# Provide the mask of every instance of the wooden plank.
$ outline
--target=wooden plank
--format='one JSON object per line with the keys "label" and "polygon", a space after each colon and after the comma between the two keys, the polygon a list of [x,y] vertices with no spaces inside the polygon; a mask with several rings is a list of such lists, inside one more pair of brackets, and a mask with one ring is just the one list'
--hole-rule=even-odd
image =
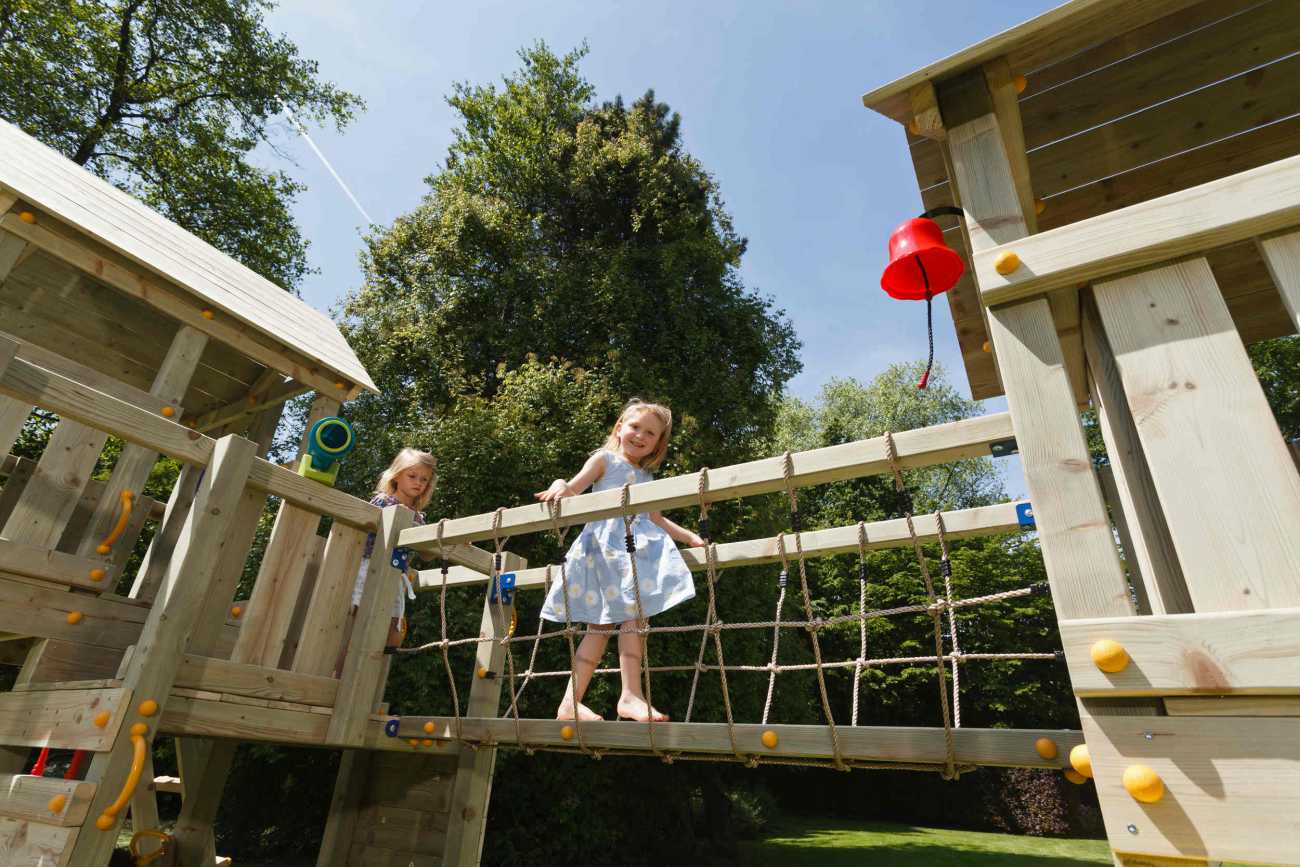
{"label": "wooden plank", "polygon": [[1123,510],[1120,505],[1120,496],[1112,467],[1109,463],[1096,466],[1096,474],[1118,538],[1122,553],[1122,562],[1128,573],[1130,586],[1133,594],[1136,613],[1140,615],[1148,615],[1152,613],[1152,606],[1138,562],[1133,557],[1134,546],[1133,537]]}
{"label": "wooden plank", "polygon": [[38,689],[71,688],[67,684],[78,682],[85,687],[119,686],[116,677],[124,655],[124,650],[55,639],[43,639],[38,642],[40,651],[30,653],[20,662],[21,670],[13,689]]}
{"label": "wooden plank", "polygon": [[946,133],[933,82],[926,80],[908,90],[912,116],[908,124],[909,131],[926,138],[940,140],[945,137]]}
{"label": "wooden plank", "polygon": [[[0,631],[122,650],[139,640],[141,627],[148,615],[148,610],[113,599],[85,594],[72,594],[61,588],[17,580],[0,570]],[[75,612],[82,616],[74,623],[68,622],[68,615]]]}
{"label": "wooden plank", "polygon": [[320,523],[320,516],[285,503],[281,505],[265,551],[232,658],[235,662],[250,662],[269,667],[277,666],[289,637],[288,631],[307,564],[307,560]]}
{"label": "wooden plank", "polygon": [[86,365],[24,339],[18,336],[0,332],[18,343],[17,357],[36,365],[89,386],[94,389],[154,413],[158,413],[167,402],[145,390],[136,388],[102,372],[96,368]]}
{"label": "wooden plank", "polygon": [[1084,310],[1084,338],[1091,378],[1093,401],[1118,495],[1112,507],[1123,516],[1130,537],[1125,546],[1126,554],[1132,561],[1134,582],[1143,584],[1142,594],[1151,606],[1147,613],[1175,614],[1192,612],[1193,606],[1156,492],[1115,360],[1090,294]]}
{"label": "wooden plank", "polygon": [[353,840],[366,846],[424,854],[428,856],[440,856],[445,843],[448,824],[445,812],[440,823],[434,815],[422,811],[398,806],[373,804],[365,808],[359,819]]}
{"label": "wooden plank", "polygon": [[439,867],[443,862],[441,858],[431,855],[401,850],[386,849],[378,846],[358,843],[352,847],[348,864],[352,867]]}
{"label": "wooden plank", "polygon": [[[1011,437],[1011,419],[1005,414],[990,415],[893,434],[901,467],[912,468],[989,455],[989,444]],[[880,437],[792,454],[792,484],[799,487],[888,472],[890,468],[884,437]],[[784,490],[783,457],[774,457],[709,470],[706,502],[711,502]],[[629,502],[638,512],[698,505],[698,472],[631,486]],[[563,527],[620,514],[621,490],[611,490],[562,499],[559,525]],[[553,524],[544,503],[506,509],[501,515],[501,535],[515,535],[549,529]],[[492,539],[492,513],[445,521],[444,544]],[[406,530],[399,544],[426,552],[436,552],[437,523]]]}
{"label": "wooden plank", "polygon": [[[1300,156],[1296,156],[1031,237],[1001,242],[1002,246],[979,250],[975,255],[976,275],[985,303],[991,306],[1162,262],[1300,224]],[[1006,276],[997,273],[994,262],[1007,251],[1018,254],[1021,266]]]}
{"label": "wooden plank", "polygon": [[[216,699],[182,695],[173,693],[161,715],[160,732],[191,738],[216,738],[242,741],[327,746],[326,733],[331,719],[330,715],[273,707],[264,707],[226,702]],[[399,744],[381,744],[382,733],[375,740],[375,745],[397,750]]]}
{"label": "wooden plank", "polygon": [[373,754],[364,750],[344,750],[341,755],[339,769],[328,812],[328,816],[317,860],[317,867],[347,867],[347,854],[350,850],[361,805],[361,796],[373,759]]}
{"label": "wooden plank", "polygon": [[[110,746],[127,712],[125,705],[129,695],[121,688],[0,693],[0,737],[6,745],[63,749],[105,750]],[[96,715],[105,711],[111,716],[105,727],[98,727],[94,722]]]}
{"label": "wooden plank", "polygon": [[[943,513],[946,538],[957,539],[1017,531],[1021,526],[1017,510],[1029,502],[1022,500]],[[715,545],[715,566],[720,569],[780,562],[778,536]],[[816,557],[858,552],[858,524],[828,529],[804,531],[800,539],[805,556]],[[912,545],[905,518],[864,523],[868,550],[881,550]],[[547,566],[515,571],[515,588],[522,589],[544,586]],[[936,518],[932,513],[914,517],[913,526],[918,537],[924,544],[938,539]],[[704,571],[707,565],[703,548],[681,549],[683,560],[692,571]],[[467,570],[448,576],[448,586],[486,583],[489,576]],[[419,589],[438,589],[441,585],[440,569],[430,569],[419,572]],[[786,535],[787,555],[793,559],[793,536]],[[559,580],[559,564],[551,566],[551,580]]]}
{"label": "wooden plank", "polygon": [[1151,47],[1079,73],[1044,92],[1048,76],[1033,75],[1035,92],[1027,92],[1021,106],[1028,148],[1037,148],[1060,138],[1082,132],[1279,59],[1296,50],[1295,10],[1289,0],[1251,4],[1247,10],[1227,9],[1222,2],[1215,3],[1218,13],[1200,9],[1205,16],[1216,15],[1217,19],[1195,28],[1186,25],[1187,15],[1177,15],[1166,25],[1168,29]]}
{"label": "wooden plank", "polygon": [[386,668],[383,651],[390,623],[393,601],[399,586],[400,574],[389,564],[392,548],[397,547],[399,535],[412,523],[413,513],[403,507],[391,506],[382,510],[383,529],[377,536],[370,566],[341,675],[335,710],[330,722],[328,736],[329,742],[361,747],[375,692]]}
{"label": "wooden plank", "polygon": [[906,98],[909,89],[926,80],[940,81],[981,66],[988,61],[1006,55],[1015,71],[1026,71],[1039,68],[1190,6],[1195,0],[1151,0],[1138,4],[1114,0],[1072,0],[1014,27],[866,93],[862,98],[865,106],[905,124],[910,103]]}
{"label": "wooden plank", "polygon": [[245,664],[187,653],[177,671],[175,682],[177,687],[243,695],[270,700],[285,701],[332,708],[339,683],[332,678],[279,670],[265,666]]}
{"label": "wooden plank", "polygon": [[39,822],[19,820],[0,816],[0,860],[7,864],[35,867],[63,867],[67,862],[67,853],[78,834],[78,829],[61,827]]}
{"label": "wooden plank", "polygon": [[[205,586],[210,579],[238,500],[246,483],[256,447],[252,442],[231,436],[218,441],[156,599],[124,676],[124,688],[130,691],[132,704],[152,700],[164,708],[193,626],[200,618]],[[94,758],[86,778],[101,785],[90,810],[97,818],[117,794],[131,761],[132,745],[127,732],[120,732],[108,751]],[[100,867],[112,848],[113,834],[93,831],[90,825],[79,839],[70,862],[75,867]],[[157,726],[157,715],[146,720],[151,731]],[[224,619],[222,610],[205,614]]]}
{"label": "wooden plank", "polygon": [[[1083,740],[1079,732],[1064,730],[962,728],[953,731],[957,762],[992,766],[1062,768],[1068,766],[1068,751]],[[942,763],[947,759],[943,728],[936,727],[903,727],[841,726],[837,731],[846,760]],[[737,746],[742,754],[777,757],[829,758],[834,754],[828,727],[819,725],[767,725],[736,723]],[[732,754],[726,723],[691,723],[669,722],[654,726],[654,740],[659,749],[695,753]],[[649,750],[649,741],[645,726],[605,721],[583,724],[583,737],[588,746],[634,750]],[[549,747],[576,748],[576,742],[562,738],[563,720],[525,718],[519,722],[526,743]],[[463,718],[465,738],[477,741],[516,742],[514,718]],[[399,738],[423,736],[425,721],[435,723],[435,738],[451,737],[455,721],[448,717],[411,717],[401,717]],[[1058,744],[1058,757],[1044,760],[1035,750],[1034,742],[1038,737],[1048,737]],[[769,729],[779,733],[778,746],[774,751],[761,745],[762,732]]]}
{"label": "wooden plank", "polygon": [[[105,433],[85,426],[65,417],[61,418],[42,453],[32,478],[2,529],[0,535],[14,542],[43,547],[53,548],[59,540],[89,478],[107,438]],[[9,364],[4,373],[5,379],[25,362],[15,359]]]}
{"label": "wooden plank", "polygon": [[336,523],[331,529],[325,549],[323,561],[308,609],[293,667],[294,671],[329,677],[333,676],[345,633],[352,592],[368,535],[362,531]]}
{"label": "wooden plank", "polygon": [[152,601],[162,581],[183,527],[187,519],[204,470],[199,464],[183,464],[171,492],[161,520],[138,569],[129,594],[131,598]]}
{"label": "wooden plank", "polygon": [[[4,571],[72,587],[76,587],[97,593],[111,588],[115,582],[109,572],[109,564],[92,558],[72,555],[47,548],[0,539],[0,562]],[[106,575],[98,579],[92,578],[92,570],[102,570]]]}
{"label": "wooden plank", "polygon": [[[4,791],[4,798],[0,800],[0,816],[50,825],[63,826],[80,825],[84,818],[95,785],[86,782],[34,776],[22,774],[0,774],[0,791]],[[51,803],[57,796],[64,796],[60,808],[55,811],[50,809]]]}
{"label": "wooden plank", "polygon": [[1045,211],[1040,217],[1040,227],[1044,230],[1052,229],[1255,168],[1297,154],[1297,137],[1300,133],[1300,115],[1274,122],[1203,147],[1168,156],[1119,174],[1060,193],[1045,200]]}
{"label": "wooden plank", "polygon": [[257,461],[250,474],[249,484],[281,498],[305,510],[333,517],[337,520],[370,531],[376,530],[379,525],[379,509],[368,502],[301,476],[295,472],[264,461]]}
{"label": "wooden plank", "polygon": [[1284,235],[1259,241],[1259,248],[1288,313],[1297,330],[1300,330],[1300,232],[1292,232]]}
{"label": "wooden plank", "polygon": [[[1285,59],[1251,70],[1034,150],[1028,157],[1037,195],[1044,198],[1197,147],[1209,145],[1222,139],[1295,114],[1300,101],[1300,56],[1293,54]],[[1297,33],[1293,28],[1289,37],[1294,43]]]}
{"label": "wooden plank", "polygon": [[[1103,696],[1226,694],[1300,694],[1300,608],[1257,611],[1164,615],[1136,618],[1109,618],[1060,621],[1060,630],[1070,668],[1071,681],[1078,696]],[[1127,650],[1130,662],[1120,673],[1104,673],[1093,664],[1088,652],[1095,642],[1105,639],[1116,641]]]}
{"label": "wooden plank", "polygon": [[[32,404],[0,395],[0,453],[7,456],[14,446],[33,408]],[[7,517],[7,513],[0,513],[0,521]]]}
{"label": "wooden plank", "polygon": [[1094,294],[1120,373],[1136,427],[1195,609],[1201,612],[1300,605],[1300,479],[1205,259],[1197,259],[1095,285]]}
{"label": "wooden plank", "polygon": [[1300,697],[1292,696],[1213,696],[1172,697],[1164,701],[1169,716],[1269,716],[1300,717]]}
{"label": "wooden plank", "polygon": [[[1296,811],[1278,807],[1291,802],[1300,786],[1300,720],[1280,718],[1098,717],[1083,722],[1099,797],[1108,805],[1103,814],[1112,849],[1164,856],[1267,863],[1295,863]],[[1129,796],[1120,782],[1125,768],[1138,763],[1152,768],[1164,782],[1166,796],[1156,804],[1141,804]]]}

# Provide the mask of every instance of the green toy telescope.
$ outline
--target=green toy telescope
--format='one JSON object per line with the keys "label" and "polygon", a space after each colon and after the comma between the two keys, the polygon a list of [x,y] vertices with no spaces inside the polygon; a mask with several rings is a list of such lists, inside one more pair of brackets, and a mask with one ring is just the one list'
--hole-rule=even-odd
{"label": "green toy telescope", "polygon": [[339,470],[339,462],[355,448],[355,435],[352,426],[340,417],[325,417],[314,423],[308,432],[306,452],[302,457],[298,469],[298,474],[330,486],[334,486]]}

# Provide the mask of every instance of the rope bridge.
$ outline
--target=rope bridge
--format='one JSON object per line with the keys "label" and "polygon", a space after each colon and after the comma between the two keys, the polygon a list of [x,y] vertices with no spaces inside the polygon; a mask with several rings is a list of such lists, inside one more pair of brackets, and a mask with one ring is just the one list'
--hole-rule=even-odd
{"label": "rope bridge", "polygon": [[[508,539],[502,532],[504,507],[491,513],[491,535],[495,550],[486,599],[510,625],[504,636],[451,639],[447,632],[446,591],[451,584],[446,555],[448,518],[434,525],[431,546],[441,559],[439,590],[440,640],[394,651],[403,655],[440,651],[450,687],[453,718],[403,718],[389,723],[389,734],[411,738],[448,737],[473,746],[502,744],[525,749],[583,753],[595,759],[607,754],[652,756],[669,763],[680,760],[730,761],[752,766],[767,764],[936,771],[950,780],[982,763],[1060,766],[1032,749],[1036,734],[1077,741],[1077,733],[961,729],[960,667],[970,662],[994,660],[1060,660],[1061,653],[964,653],[960,648],[956,611],[1047,592],[1046,583],[967,599],[954,598],[948,536],[943,512],[932,516],[940,550],[938,587],[922,547],[894,436],[886,433],[882,441],[906,530],[925,588],[925,603],[867,610],[867,551],[871,543],[866,522],[856,524],[859,595],[855,613],[819,618],[814,615],[796,487],[795,456],[788,452],[780,459],[780,482],[789,504],[790,530],[776,536],[776,558],[782,563],[774,618],[766,621],[723,622],[717,608],[718,550],[709,533],[710,488],[708,468],[698,472],[696,494],[707,591],[707,607],[703,624],[650,627],[642,612],[632,521],[646,506],[632,503],[632,485],[621,488],[617,513],[622,517],[636,607],[636,633],[641,643],[641,679],[647,706],[653,708],[651,674],[693,674],[684,722],[618,723],[575,719],[532,720],[521,717],[518,706],[531,680],[572,676],[576,660],[575,638],[599,631],[569,622],[548,633],[540,617],[535,635],[517,635],[513,603],[501,592],[502,556]],[[941,729],[859,727],[860,686],[864,669],[889,665],[933,665],[937,680]],[[463,717],[450,658],[451,648],[494,642],[503,647],[510,693],[507,716],[500,719]],[[934,654],[921,656],[867,657],[866,623],[869,619],[927,613],[932,623]],[[778,673],[814,671],[824,726],[768,726]],[[760,724],[737,723],[732,704],[731,673],[767,673],[768,681]],[[723,639],[725,631],[772,630],[771,657],[764,666],[726,663]],[[648,653],[648,635],[700,632],[699,652],[693,665],[652,665]],[[725,720],[725,738],[719,737],[719,724],[692,722],[701,675],[718,674]],[[826,669],[854,669],[849,726],[835,721],[826,684]],[[860,644],[855,659],[824,660],[819,635],[826,630],[857,623]],[[793,629],[807,632],[814,662],[782,665],[778,660],[782,632]],[[541,641],[562,638],[567,642],[569,670],[537,671],[535,667]],[[556,579],[569,599],[566,564],[539,569],[541,580],[525,582],[549,590]],[[790,576],[796,576],[802,617],[782,618]],[[941,730],[942,745],[939,754],[928,744],[879,746],[900,733],[928,741]],[[546,503],[549,527],[563,549],[562,503]],[[514,645],[532,643],[527,665],[522,671],[516,669]],[[1030,748],[1006,750],[1005,736],[1014,736]],[[1021,507],[1019,526],[1032,526],[1029,509]],[[618,668],[601,668],[593,674],[618,674]],[[704,661],[710,643],[717,662]],[[951,650],[944,651],[945,621]],[[864,758],[885,753],[889,762]],[[904,760],[917,752],[928,761]]]}

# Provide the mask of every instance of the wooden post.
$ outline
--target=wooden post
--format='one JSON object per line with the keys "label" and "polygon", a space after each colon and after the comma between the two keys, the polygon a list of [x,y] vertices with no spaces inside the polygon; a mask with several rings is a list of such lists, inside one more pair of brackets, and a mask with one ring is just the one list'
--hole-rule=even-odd
{"label": "wooden post", "polygon": [[1300,331],[1300,232],[1292,232],[1281,236],[1259,241],[1259,248],[1295,328]]}
{"label": "wooden post", "polygon": [[1122,549],[1125,553],[1123,563],[1127,571],[1134,599],[1136,611],[1139,615],[1147,615],[1152,613],[1151,601],[1146,588],[1146,583],[1139,564],[1134,555],[1134,544],[1132,534],[1124,512],[1120,505],[1120,496],[1111,464],[1096,467],[1098,480]]}
{"label": "wooden post", "polygon": [[[98,543],[105,537],[118,518],[121,491],[128,490],[139,496],[158,457],[157,451],[129,443],[124,446],[78,546],[77,553],[82,556],[96,556]],[[150,393],[166,402],[173,410],[172,420],[179,423],[183,410],[181,403],[208,340],[206,334],[182,325],[175,336],[152,384]],[[122,539],[117,544],[130,546],[132,540]]]}
{"label": "wooden post", "polygon": [[412,525],[413,512],[397,505],[383,509],[382,531],[377,535],[341,678],[327,739],[330,743],[358,747],[363,745],[365,730],[382,677],[386,670],[384,648],[392,616],[393,602],[399,589],[400,573],[390,565],[391,554],[401,531]]}
{"label": "wooden post", "polygon": [[317,867],[347,867],[362,793],[372,761],[372,755],[364,750],[342,750],[339,769],[317,860]]}
{"label": "wooden post", "polygon": [[1300,606],[1300,480],[1206,259],[1195,259],[1096,284],[1093,292],[1159,498],[1196,612]]}
{"label": "wooden post", "polygon": [[[203,592],[224,544],[236,504],[248,478],[254,457],[255,444],[231,435],[218,441],[161,587],[124,674],[123,686],[130,698],[123,705],[131,710],[119,728],[109,751],[95,755],[86,778],[98,786],[69,861],[69,867],[103,867],[114,844],[121,813],[106,831],[96,828],[96,820],[119,793],[125,781],[134,750],[130,730],[136,722],[146,724],[148,741],[156,731],[192,628],[204,616],[224,615],[224,611],[202,612]],[[154,702],[152,714],[147,714],[146,700]]]}
{"label": "wooden post", "polygon": [[353,589],[367,538],[367,533],[336,522],[331,529],[293,663],[293,671],[324,676],[333,676],[344,638]]}
{"label": "wooden post", "polygon": [[1102,329],[1095,306],[1090,299],[1084,306],[1084,339],[1092,386],[1093,401],[1112,470],[1117,494],[1113,507],[1122,515],[1130,536],[1125,549],[1133,560],[1135,583],[1144,583],[1144,595],[1150,602],[1149,613],[1162,614],[1189,613],[1194,609],[1151,477],[1111,348]]}
{"label": "wooden post", "polygon": [[[451,817],[443,854],[443,865],[477,865],[480,859],[497,749],[483,744],[476,749],[462,748],[459,753],[451,801]],[[465,717],[496,717],[499,708],[504,677],[505,647],[495,640],[478,643]],[[480,637],[495,639],[505,635],[509,627],[510,609],[485,601],[480,630]],[[527,561],[506,552],[503,572],[527,568]],[[485,670],[494,676],[479,678],[477,672]]]}
{"label": "wooden post", "polygon": [[[0,396],[0,460],[9,454],[33,408],[33,405],[23,403],[12,398]],[[5,281],[27,247],[27,242],[22,239],[8,233],[0,232],[0,284]],[[3,198],[0,202],[6,212],[13,203],[11,194],[0,194]]]}

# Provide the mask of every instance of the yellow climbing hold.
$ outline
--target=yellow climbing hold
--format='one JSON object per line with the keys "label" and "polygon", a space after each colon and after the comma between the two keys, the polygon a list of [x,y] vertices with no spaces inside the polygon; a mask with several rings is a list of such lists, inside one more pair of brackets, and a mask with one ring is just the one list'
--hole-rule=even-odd
{"label": "yellow climbing hold", "polygon": [[1013,79],[1013,84],[1018,95],[1023,93],[1027,87],[1027,78],[1023,75],[1016,75]]}
{"label": "yellow climbing hold", "polygon": [[67,797],[63,794],[58,794],[51,798],[47,805],[49,811],[56,814],[62,812],[67,802]]}
{"label": "yellow climbing hold", "polygon": [[423,729],[426,734],[433,734],[435,730],[435,724],[431,721],[429,721],[424,724]]}
{"label": "yellow climbing hold", "polygon": [[1080,785],[1086,783],[1087,778],[1071,768],[1065,770],[1064,775],[1067,780],[1073,784]]}
{"label": "yellow climbing hold", "polygon": [[775,749],[779,742],[779,738],[777,734],[774,730],[765,730],[761,736],[761,740],[764,746],[770,749]]}
{"label": "yellow climbing hold", "polygon": [[106,576],[106,570],[101,568],[95,568],[90,571],[89,576],[90,580],[97,582],[103,580]]}
{"label": "yellow climbing hold", "polygon": [[477,671],[477,677],[480,679],[486,679],[488,676],[488,669],[484,667],[479,667]]}
{"label": "yellow climbing hold", "polygon": [[231,617],[238,619],[242,614],[243,610],[241,606],[236,605],[231,607],[230,612]]}
{"label": "yellow climbing hold", "polygon": [[66,616],[66,622],[70,625],[77,625],[83,618],[82,612],[76,611],[71,611]]}
{"label": "yellow climbing hold", "polygon": [[1143,803],[1156,803],[1162,799],[1165,791],[1163,782],[1159,775],[1149,766],[1139,764],[1130,766],[1125,770],[1122,779],[1123,786],[1130,795],[1136,800]]}
{"label": "yellow climbing hold", "polygon": [[175,409],[173,407],[165,405],[160,409],[160,413],[163,417],[168,418],[173,417],[175,413]]}
{"label": "yellow climbing hold", "polygon": [[134,736],[145,736],[148,732],[148,726],[144,723],[135,723],[130,728],[129,733]]}
{"label": "yellow climbing hold", "polygon": [[990,353],[992,348],[991,346],[991,342],[986,340],[982,344],[981,348],[984,353]]}
{"label": "yellow climbing hold", "polygon": [[1020,260],[1017,254],[1012,251],[1004,251],[998,255],[994,262],[994,269],[1001,275],[1008,275],[1017,270],[1020,266]]}
{"label": "yellow climbing hold", "polygon": [[1040,199],[1034,199],[1034,207],[1036,215],[1041,215],[1046,209],[1046,204],[1044,200]]}
{"label": "yellow climbing hold", "polygon": [[95,824],[97,829],[104,831],[110,830],[115,824],[115,817],[107,814],[101,814],[96,820]]}
{"label": "yellow climbing hold", "polygon": [[561,728],[560,733],[563,740],[568,741],[572,739],[574,735],[574,731],[573,727],[569,725],[566,725]]}
{"label": "yellow climbing hold", "polygon": [[93,724],[97,727],[102,729],[106,727],[111,718],[109,712],[105,711],[100,711],[93,719]]}
{"label": "yellow climbing hold", "polygon": [[410,746],[416,747],[420,745],[420,740],[415,738],[411,738],[408,742]]}
{"label": "yellow climbing hold", "polygon": [[1101,671],[1109,673],[1117,673],[1124,670],[1128,665],[1130,658],[1124,647],[1116,641],[1109,639],[1100,639],[1091,646],[1090,653],[1093,662]]}
{"label": "yellow climbing hold", "polygon": [[30,225],[37,223],[37,217],[33,212],[27,211],[21,211],[19,214],[19,219],[23,222]]}
{"label": "yellow climbing hold", "polygon": [[204,319],[210,320],[214,319],[215,315],[214,310],[206,309],[201,312]]}
{"label": "yellow climbing hold", "polygon": [[421,744],[425,747],[433,747],[435,742],[431,739],[424,739]]}
{"label": "yellow climbing hold", "polygon": [[1056,742],[1049,738],[1045,737],[1040,737],[1035,742],[1035,749],[1039,756],[1048,760],[1056,758],[1058,754],[1058,748]]}
{"label": "yellow climbing hold", "polygon": [[139,705],[138,710],[141,715],[146,717],[150,717],[156,714],[158,710],[158,703],[152,699],[147,699]]}
{"label": "yellow climbing hold", "polygon": [[1072,748],[1069,757],[1070,764],[1075,771],[1086,778],[1093,778],[1093,773],[1089,751],[1086,744],[1080,744]]}

